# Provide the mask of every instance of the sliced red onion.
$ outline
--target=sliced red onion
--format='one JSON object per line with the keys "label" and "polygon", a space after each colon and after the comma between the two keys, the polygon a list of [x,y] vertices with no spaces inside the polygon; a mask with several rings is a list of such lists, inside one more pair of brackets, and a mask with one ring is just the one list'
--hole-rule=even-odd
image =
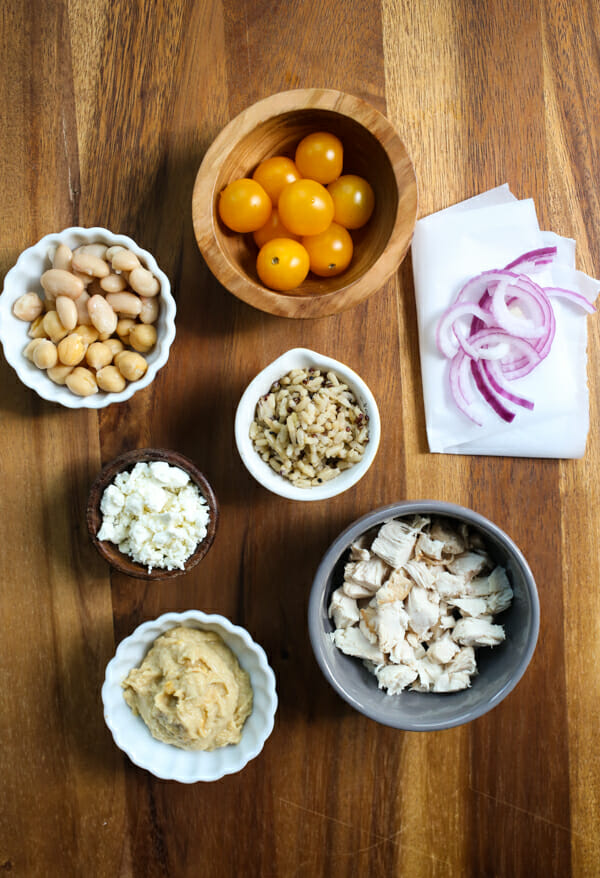
{"label": "sliced red onion", "polygon": [[491,322],[491,316],[476,304],[469,302],[461,302],[453,305],[446,311],[438,323],[436,333],[436,343],[438,348],[443,355],[450,358],[458,351],[459,343],[456,326],[457,321],[466,316],[476,317],[486,325]]}
{"label": "sliced red onion", "polygon": [[566,289],[555,287],[547,287],[544,288],[547,295],[556,298],[562,298],[582,308],[589,313],[595,313],[596,309],[583,295]]}
{"label": "sliced red onion", "polygon": [[[517,283],[503,281],[497,284],[491,299],[491,309],[497,325],[509,333],[522,338],[538,338],[545,333],[545,310],[540,303],[538,297]],[[514,307],[518,306],[523,316],[517,316],[509,309]],[[510,296],[510,308],[506,297]]]}
{"label": "sliced red onion", "polygon": [[500,417],[505,421],[509,423],[514,419],[515,413],[508,410],[499,399],[495,391],[491,390],[489,385],[486,380],[483,370],[482,364],[477,361],[471,360],[470,362],[471,372],[474,378],[476,386],[485,400]]}
{"label": "sliced red onion", "polygon": [[505,267],[507,271],[518,267],[523,272],[531,271],[533,273],[540,267],[552,264],[557,253],[557,249],[555,246],[540,248],[523,254],[514,260]]}
{"label": "sliced red onion", "polygon": [[525,398],[515,394],[507,387],[506,382],[501,371],[495,362],[483,361],[482,366],[483,372],[490,385],[495,392],[512,403],[533,411],[534,406],[534,402]]}

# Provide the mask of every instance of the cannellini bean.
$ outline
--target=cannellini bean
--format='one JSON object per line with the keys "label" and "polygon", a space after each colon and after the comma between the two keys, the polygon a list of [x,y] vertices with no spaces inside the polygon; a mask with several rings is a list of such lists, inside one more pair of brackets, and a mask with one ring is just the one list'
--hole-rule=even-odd
{"label": "cannellini bean", "polygon": [[139,316],[140,321],[145,324],[151,324],[155,322],[158,317],[160,304],[158,297],[139,297],[142,304],[141,310]]}
{"label": "cannellini bean", "polygon": [[142,303],[139,296],[133,293],[123,292],[118,292],[114,293],[107,293],[106,300],[117,314],[124,317],[135,317],[140,314],[142,307]]}
{"label": "cannellini bean", "polygon": [[43,323],[45,315],[40,315],[33,321],[27,333],[30,338],[41,338],[46,337],[46,334]]}
{"label": "cannellini bean", "polygon": [[126,344],[128,343],[129,335],[132,328],[136,325],[135,321],[129,318],[123,318],[118,321],[116,329],[117,334],[122,341]]}
{"label": "cannellini bean", "polygon": [[78,246],[73,252],[79,254],[90,254],[100,259],[105,260],[108,246],[101,243],[90,243]]}
{"label": "cannellini bean", "polygon": [[129,284],[134,291],[145,297],[152,297],[157,295],[160,290],[160,286],[159,282],[148,269],[140,267],[134,269],[130,272],[129,279]]}
{"label": "cannellini bean", "polygon": [[86,288],[93,282],[95,278],[93,276],[89,275],[73,270],[72,269],[72,274],[83,283],[84,288]]}
{"label": "cannellini bean", "polygon": [[52,268],[44,272],[41,277],[41,285],[48,294],[55,297],[58,295],[65,295],[75,300],[84,291],[84,285],[81,279],[76,277],[73,273],[65,270]]}
{"label": "cannellini bean", "polygon": [[129,336],[129,345],[137,351],[141,353],[146,353],[150,351],[156,343],[157,337],[156,329],[153,325],[140,323],[135,325],[131,330]]}
{"label": "cannellini bean", "polygon": [[121,292],[126,289],[127,285],[125,278],[120,274],[111,273],[100,280],[100,286],[102,290],[108,293],[114,293]]}
{"label": "cannellini bean", "polygon": [[44,308],[41,298],[34,292],[27,292],[19,297],[14,303],[12,309],[14,316],[23,321],[31,322],[41,314]]}
{"label": "cannellini bean", "polygon": [[38,368],[45,370],[54,366],[57,364],[58,356],[56,345],[48,339],[41,339],[32,351],[32,360]]}
{"label": "cannellini bean", "polygon": [[113,245],[108,247],[105,254],[105,258],[111,263],[116,253],[127,249],[121,245]]}
{"label": "cannellini bean", "polygon": [[86,346],[80,336],[75,333],[71,333],[59,342],[58,347],[58,357],[60,362],[64,365],[75,366],[82,361],[86,352]]}
{"label": "cannellini bean", "polygon": [[85,367],[77,366],[66,378],[65,382],[68,388],[75,394],[83,397],[94,394],[98,391],[98,386],[92,372]]}
{"label": "cannellini bean", "polygon": [[107,365],[100,369],[96,374],[96,378],[99,388],[107,392],[121,392],[125,387],[127,382],[116,366],[112,365]]}
{"label": "cannellini bean", "polygon": [[73,252],[72,263],[73,270],[79,273],[92,277],[100,278],[105,277],[110,273],[110,268],[105,260],[89,252],[83,252],[79,249]]}
{"label": "cannellini bean", "polygon": [[122,341],[117,338],[111,337],[102,343],[111,350],[111,359],[115,357],[119,353],[124,350],[124,346]]}
{"label": "cannellini bean", "polygon": [[61,385],[65,385],[67,376],[73,371],[74,367],[60,364],[48,369],[47,372],[48,377],[55,383]]}
{"label": "cannellini bean", "polygon": [[43,326],[45,333],[55,344],[67,335],[68,331],[61,322],[57,311],[48,311],[43,318]]}
{"label": "cannellini bean", "polygon": [[130,381],[134,381],[138,380],[144,375],[147,370],[148,365],[145,359],[138,353],[131,351],[123,351],[115,356],[115,364],[123,377]]}
{"label": "cannellini bean", "polygon": [[54,268],[67,271],[71,270],[72,251],[66,244],[59,244],[56,249],[52,263]]}
{"label": "cannellini bean", "polygon": [[88,292],[85,290],[75,301],[77,312],[77,320],[78,324],[89,325],[91,324],[91,320],[87,306],[87,302],[89,301],[90,297]]}
{"label": "cannellini bean", "polygon": [[132,251],[125,249],[118,249],[111,257],[111,263],[114,271],[130,271],[141,266],[141,264],[138,258]]}
{"label": "cannellini bean", "polygon": [[118,319],[116,314],[109,304],[106,299],[99,295],[93,295],[87,303],[88,310],[92,323],[99,333],[113,333],[117,327]]}
{"label": "cannellini bean", "polygon": [[109,365],[112,361],[113,357],[113,353],[110,347],[104,342],[99,342],[94,343],[89,346],[85,355],[88,365],[97,370]]}
{"label": "cannellini bean", "polygon": [[98,340],[99,336],[98,330],[94,326],[87,324],[80,324],[75,328],[75,332],[81,337],[85,345],[88,346]]}
{"label": "cannellini bean", "polygon": [[26,346],[23,351],[24,356],[33,363],[33,353],[40,342],[45,339],[41,337],[32,339]]}
{"label": "cannellini bean", "polygon": [[74,329],[78,322],[78,310],[76,301],[64,296],[57,296],[56,301],[56,310],[59,318],[64,328],[70,331]]}

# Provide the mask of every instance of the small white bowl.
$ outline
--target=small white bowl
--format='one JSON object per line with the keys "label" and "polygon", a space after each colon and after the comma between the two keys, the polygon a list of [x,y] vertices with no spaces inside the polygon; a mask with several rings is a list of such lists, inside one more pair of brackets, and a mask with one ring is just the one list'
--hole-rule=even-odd
{"label": "small white bowl", "polygon": [[[254,642],[246,630],[233,624],[221,615],[204,613],[198,610],[191,610],[181,613],[167,613],[152,621],[145,622],[119,644],[115,655],[107,666],[102,692],[105,721],[117,745],[136,765],[149,771],[158,778],[186,783],[217,780],[226,775],[236,773],[260,753],[274,726],[274,718],[278,703],[275,686],[275,678],[262,647]],[[253,694],[253,709],[244,726],[240,742],[211,751],[184,750],[154,739],[141,717],[135,715],[124,699],[122,684],[131,669],[140,665],[154,641],[165,632],[179,625],[217,632],[236,656],[242,668],[249,673]]]}
{"label": "small white bowl", "polygon": [[[237,408],[235,422],[235,439],[240,456],[249,473],[266,489],[285,498],[302,501],[314,501],[327,499],[342,493],[358,482],[364,475],[372,464],[378,449],[381,431],[379,412],[375,399],[365,382],[352,370],[341,362],[308,349],[296,348],[288,351],[270,364],[255,377],[243,394]],[[249,432],[259,398],[268,392],[274,382],[296,368],[313,368],[335,372],[353,391],[360,406],[369,419],[369,438],[365,452],[360,462],[351,467],[332,480],[311,488],[301,488],[293,485],[289,480],[278,474],[263,460],[254,448]]]}
{"label": "small white bowl", "polygon": [[[97,227],[92,228],[70,227],[61,232],[47,235],[35,244],[22,252],[13,268],[6,275],[0,302],[0,338],[6,359],[16,372],[21,381],[44,399],[71,408],[101,408],[130,398],[153,381],[159,369],[166,364],[175,334],[175,322],[176,304],[171,294],[169,280],[149,252],[141,248],[128,236],[113,233],[106,229]],[[40,279],[43,272],[51,267],[48,254],[62,243],[73,249],[80,245],[94,242],[123,246],[133,251],[160,282],[160,312],[156,325],[158,340],[153,350],[145,356],[149,366],[145,374],[139,381],[129,383],[124,390],[118,393],[99,392],[87,397],[78,397],[65,386],[58,385],[24,356],[23,351],[30,339],[27,334],[30,324],[15,317],[12,312],[13,303],[25,292],[32,291],[42,294]]]}

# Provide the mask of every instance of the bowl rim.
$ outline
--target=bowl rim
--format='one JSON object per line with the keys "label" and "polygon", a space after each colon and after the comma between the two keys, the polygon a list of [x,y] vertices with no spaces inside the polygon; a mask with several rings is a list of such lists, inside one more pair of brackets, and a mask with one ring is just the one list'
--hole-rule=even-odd
{"label": "bowl rim", "polygon": [[[400,501],[376,508],[350,523],[329,546],[320,562],[314,577],[309,596],[308,613],[309,637],[315,658],[326,680],[342,699],[360,713],[379,723],[399,730],[423,732],[444,730],[462,725],[480,717],[492,710],[517,686],[529,665],[537,644],[540,622],[540,605],[536,582],[528,563],[520,549],[508,534],[484,515],[472,509],[453,503],[429,499]],[[321,611],[326,597],[325,586],[331,572],[349,545],[349,541],[368,529],[387,520],[413,514],[434,514],[458,518],[489,534],[507,550],[523,573],[531,606],[530,632],[525,649],[510,680],[488,700],[476,706],[463,711],[450,720],[411,721],[407,720],[383,719],[379,712],[359,702],[334,675],[329,665],[323,643],[322,618]]]}
{"label": "bowl rim", "polygon": [[[374,395],[362,378],[353,370],[342,362],[307,348],[291,348],[265,366],[246,387],[237,406],[234,425],[235,442],[241,459],[251,476],[264,488],[286,499],[309,502],[329,499],[342,493],[355,485],[366,473],[376,457],[381,437],[381,422],[378,407]],[[300,363],[305,363],[309,366],[326,368],[339,374],[348,383],[362,405],[367,408],[369,417],[369,439],[362,460],[330,481],[311,488],[299,488],[273,471],[269,465],[262,460],[254,448],[248,432],[257,401],[269,388],[275,379],[286,374]]]}
{"label": "bowl rim", "polygon": [[[176,578],[189,572],[206,556],[214,541],[219,520],[219,507],[214,491],[206,477],[192,460],[175,450],[154,448],[132,449],[119,455],[106,463],[95,478],[89,490],[86,508],[86,523],[89,536],[95,548],[102,558],[114,569],[121,573],[133,578],[151,581],[159,581]],[[149,574],[146,565],[140,564],[121,552],[115,544],[99,540],[97,536],[101,521],[100,504],[104,491],[119,473],[132,468],[136,463],[164,461],[185,471],[197,486],[206,501],[209,512],[209,518],[206,535],[186,561],[183,569],[154,568]]]}
{"label": "bowl rim", "polygon": [[[155,618],[142,623],[119,642],[113,656],[107,664],[101,691],[104,719],[116,745],[127,755],[131,762],[163,780],[172,780],[182,783],[211,782],[242,770],[246,764],[259,755],[273,730],[278,701],[275,676],[263,647],[254,640],[246,628],[233,623],[223,615],[192,609],[180,612],[166,612]],[[164,754],[167,761],[198,763],[195,770],[184,772],[160,766],[138,753],[135,748],[135,741],[127,740],[126,731],[115,717],[115,693],[121,694],[122,666],[126,664],[129,670],[143,660],[154,640],[169,629],[180,625],[199,628],[219,629],[226,643],[243,666],[244,662],[238,649],[230,643],[233,638],[241,640],[246,650],[256,657],[256,673],[260,673],[262,685],[260,693],[264,703],[259,703],[253,685],[253,711],[247,722],[251,719],[254,712],[261,713],[263,724],[253,746],[249,746],[243,735],[240,743],[212,751],[194,751],[184,750],[154,739],[141,718],[135,717],[128,706],[127,722],[135,726],[146,739],[151,738],[153,751]],[[138,663],[130,664],[130,649],[139,657]],[[214,765],[203,769],[201,764],[220,761],[224,763],[219,767]]]}
{"label": "bowl rim", "polygon": [[[277,316],[304,318],[328,316],[339,313],[364,301],[380,289],[401,264],[410,246],[418,213],[418,187],[414,166],[403,141],[389,119],[362,98],[335,89],[321,88],[298,88],[275,93],[250,105],[227,123],[210,145],[203,158],[196,176],[192,197],[192,214],[195,237],[199,248],[212,273],[235,296],[255,308]],[[334,291],[311,296],[295,296],[270,290],[250,278],[244,278],[243,288],[238,288],[239,275],[217,244],[215,210],[217,177],[239,139],[247,135],[259,124],[271,118],[302,110],[311,111],[327,111],[348,117],[366,128],[387,154],[395,177],[398,183],[397,165],[401,163],[410,169],[412,180],[405,192],[411,191],[410,210],[413,216],[410,236],[400,234],[403,223],[399,210],[402,199],[400,192],[394,223],[387,246],[370,268],[353,282]],[[376,123],[376,130],[365,125],[366,117]]]}
{"label": "bowl rim", "polygon": [[[44,400],[73,409],[85,408],[98,409],[130,399],[135,393],[150,385],[161,368],[167,363],[176,332],[175,326],[176,304],[168,277],[157,264],[155,257],[126,234],[116,233],[104,227],[94,226],[89,227],[71,226],[57,232],[48,233],[33,244],[21,251],[15,263],[5,275],[0,302],[0,339],[6,360],[16,373],[20,381]],[[121,245],[130,249],[139,257],[158,279],[161,286],[159,297],[164,313],[164,328],[156,345],[158,356],[150,363],[144,376],[137,381],[129,383],[123,391],[111,393],[101,391],[87,397],[79,397],[64,387],[54,383],[40,370],[30,370],[21,349],[17,350],[8,341],[14,322],[27,325],[12,315],[12,304],[25,290],[17,286],[17,279],[26,268],[31,259],[46,260],[49,249],[74,238],[81,238],[80,242],[71,246],[99,241],[113,245]]]}

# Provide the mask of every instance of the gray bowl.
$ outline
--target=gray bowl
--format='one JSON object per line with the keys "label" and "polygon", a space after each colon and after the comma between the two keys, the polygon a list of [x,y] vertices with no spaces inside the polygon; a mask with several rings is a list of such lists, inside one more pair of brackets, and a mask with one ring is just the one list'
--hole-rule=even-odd
{"label": "gray bowl", "polygon": [[[517,546],[500,528],[481,515],[467,508],[439,501],[419,500],[392,504],[375,510],[360,518],[343,531],[328,549],[316,573],[310,595],[308,618],[310,639],[317,662],[329,683],[354,709],[384,725],[411,731],[435,731],[464,724],[486,713],[499,704],[519,682],[533,655],[539,631],[539,603],[536,585],[529,566]],[[407,691],[392,696],[379,689],[375,678],[358,659],[345,655],[333,643],[328,634],[334,629],[327,613],[331,594],[343,582],[343,570],[351,543],[368,530],[391,519],[417,514],[433,514],[464,522],[480,531],[494,560],[506,568],[514,594],[511,607],[496,618],[505,628],[506,640],[494,649],[484,648],[477,651],[478,674],[473,678],[471,688],[459,692],[442,694]]]}

